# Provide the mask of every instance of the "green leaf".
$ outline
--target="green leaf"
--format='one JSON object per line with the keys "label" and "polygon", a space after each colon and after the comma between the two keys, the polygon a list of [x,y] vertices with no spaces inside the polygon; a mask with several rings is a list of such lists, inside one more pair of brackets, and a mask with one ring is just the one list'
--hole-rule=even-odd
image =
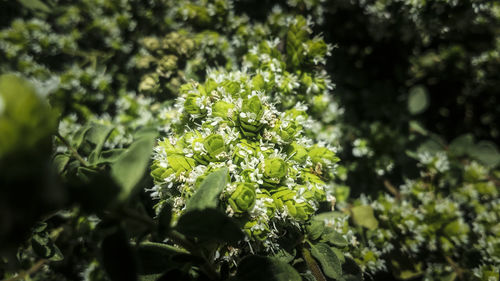
{"label": "green leaf", "polygon": [[352,208],[351,211],[353,219],[356,224],[364,227],[370,230],[375,230],[378,226],[378,222],[374,215],[374,212],[372,207],[367,205],[362,205],[364,206],[357,206]]}
{"label": "green leaf", "polygon": [[214,209],[206,209],[204,210],[198,210],[190,211],[181,216],[177,224],[176,229],[183,234],[187,236],[222,242],[236,242],[244,238],[244,236],[239,226],[234,219],[228,217],[219,211]]}
{"label": "green leaf", "polygon": [[213,208],[217,207],[219,195],[227,184],[228,174],[228,168],[222,168],[215,171],[208,175],[202,182],[199,188],[187,203],[186,210],[193,210],[198,209]]}
{"label": "green leaf", "polygon": [[239,265],[236,274],[236,280],[241,281],[253,281],[257,280],[276,281],[302,281],[301,277],[295,269],[286,263],[285,263],[273,258],[253,255],[244,258]]}
{"label": "green leaf", "polygon": [[137,281],[137,273],[135,259],[127,238],[123,230],[117,230],[117,231],[105,237],[101,245],[102,259],[102,263],[109,277],[113,281]]}
{"label": "green leaf", "polygon": [[101,124],[93,123],[91,127],[85,136],[86,140],[95,145],[95,147],[88,159],[89,163],[95,164],[99,158],[102,148],[106,140],[113,130],[112,126],[103,125]]}
{"label": "green leaf", "polygon": [[324,222],[316,220],[314,220],[309,224],[311,225],[306,226],[306,229],[308,237],[312,240],[315,240],[319,238],[322,234],[325,228],[325,226]]}
{"label": "green leaf", "polygon": [[339,233],[333,230],[331,230],[322,235],[322,241],[330,243],[332,245],[343,248],[344,246],[345,248],[348,244],[347,240]]}
{"label": "green leaf", "polygon": [[474,138],[472,134],[466,134],[460,136],[456,138],[450,143],[449,147],[449,151],[454,154],[458,156],[468,155],[470,148],[474,146]]}
{"label": "green leaf", "polygon": [[409,112],[413,115],[415,115],[421,113],[426,110],[429,105],[429,99],[427,91],[424,86],[415,86],[409,90],[408,107]]}
{"label": "green leaf", "polygon": [[111,166],[111,174],[114,180],[118,183],[121,188],[120,198],[122,201],[127,199],[132,193],[134,188],[142,178],[146,171],[149,162],[156,136],[156,133],[146,134],[134,142]]}
{"label": "green leaf", "polygon": [[470,148],[469,153],[470,155],[478,160],[483,164],[490,167],[496,167],[500,162],[500,154],[495,144],[491,142],[487,141],[481,141],[474,146]]}
{"label": "green leaf", "polygon": [[337,257],[341,263],[342,265],[345,261],[345,256],[343,252],[339,249],[334,247],[330,247],[333,252],[337,255]]}
{"label": "green leaf", "polygon": [[39,257],[53,261],[60,261],[64,259],[64,258],[58,247],[54,243],[50,237],[47,232],[43,231],[44,232],[38,232],[34,234],[31,240],[31,244],[34,251]]}
{"label": "green leaf", "polygon": [[91,124],[87,124],[76,132],[74,136],[70,139],[70,142],[71,146],[78,150],[82,144],[85,137],[88,132],[91,128]]}
{"label": "green leaf", "polygon": [[138,272],[140,275],[144,275],[159,274],[164,272],[168,269],[178,265],[172,262],[171,263],[171,258],[176,255],[188,253],[184,251],[175,247],[160,243],[147,242],[142,244],[138,246],[137,250]]}
{"label": "green leaf", "polygon": [[43,12],[48,13],[51,11],[49,7],[46,4],[39,0],[18,0],[20,3],[28,9],[33,10],[38,10]]}
{"label": "green leaf", "polygon": [[100,155],[98,161],[97,159],[97,164],[109,164],[115,162],[123,153],[127,151],[128,150],[121,148],[117,148],[119,149],[113,149],[102,151]]}
{"label": "green leaf", "polygon": [[70,158],[68,155],[64,154],[56,154],[58,155],[54,156],[53,162],[56,169],[57,173],[61,174],[65,169],[67,166],[69,162]]}
{"label": "green leaf", "polygon": [[337,279],[341,279],[342,271],[341,264],[337,256],[327,244],[323,243],[319,243],[315,245],[310,244],[311,248],[311,252],[312,256],[318,260],[325,275],[331,278]]}
{"label": "green leaf", "polygon": [[323,221],[323,222],[328,221],[333,221],[344,218],[346,216],[342,213],[333,211],[331,212],[326,212],[318,214],[312,217],[312,220]]}
{"label": "green leaf", "polygon": [[289,263],[294,260],[294,259],[296,255],[296,251],[297,250],[293,249],[293,253],[290,253],[284,249],[281,249],[277,251],[277,252],[273,257],[285,263]]}

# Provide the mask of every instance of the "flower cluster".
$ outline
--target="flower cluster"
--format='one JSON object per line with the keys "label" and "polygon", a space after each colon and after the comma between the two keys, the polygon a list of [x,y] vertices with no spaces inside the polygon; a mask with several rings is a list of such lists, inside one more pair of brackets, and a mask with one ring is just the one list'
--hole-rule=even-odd
{"label": "flower cluster", "polygon": [[[257,48],[267,48],[275,53],[272,58],[263,53],[255,60],[263,63],[248,65],[241,71],[209,71],[204,83],[192,82],[182,85],[174,109],[180,116],[171,121],[175,123],[170,134],[156,146],[152,172],[156,185],[153,189],[153,195],[161,200],[159,206],[169,201],[177,214],[182,213],[186,202],[197,189],[202,179],[209,173],[221,167],[228,167],[231,180],[222,193],[221,207],[230,215],[239,219],[250,239],[254,241],[262,240],[267,248],[272,245],[281,229],[276,226],[280,220],[286,220],[297,226],[306,221],[318,208],[320,202],[333,200],[331,182],[338,159],[335,155],[335,148],[306,136],[314,122],[308,113],[308,105],[299,102],[293,106],[279,102],[281,97],[296,98],[301,91],[297,88],[290,92],[286,83],[280,81],[284,77],[281,69],[285,70],[285,56],[276,49],[279,39],[263,41]],[[301,64],[309,60],[312,65],[316,57],[327,55],[325,51],[301,59]],[[306,26],[303,17],[290,22],[292,26],[302,23]],[[313,83],[325,88],[323,94],[327,93],[325,82]],[[318,37],[313,42],[326,46]],[[304,72],[302,76],[311,77],[314,73]],[[304,87],[302,96],[306,97],[308,93]],[[249,56],[256,53],[250,50]]]}
{"label": "flower cluster", "polygon": [[229,167],[231,182],[223,191],[224,207],[228,214],[241,218],[251,239],[262,239],[275,232],[272,226],[272,219],[288,219],[299,222],[307,220],[318,207],[319,202],[331,199],[331,188],[327,183],[333,176],[332,172],[335,164],[338,160],[333,149],[320,143],[316,143],[304,135],[304,127],[307,123],[307,115],[305,106],[298,106],[280,113],[258,83],[258,76],[242,72],[210,72],[204,84],[193,82],[181,86],[181,96],[177,101],[176,106],[182,113],[176,131],[159,143],[156,152],[152,173],[158,186],[155,190],[158,197],[163,200],[171,200],[176,212],[182,212],[185,202],[196,190],[201,179],[208,173],[220,167]]}

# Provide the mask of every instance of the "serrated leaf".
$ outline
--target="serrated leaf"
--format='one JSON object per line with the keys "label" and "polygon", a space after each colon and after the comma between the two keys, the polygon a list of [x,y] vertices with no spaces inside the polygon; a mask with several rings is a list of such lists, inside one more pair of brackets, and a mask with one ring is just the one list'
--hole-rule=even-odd
{"label": "serrated leaf", "polygon": [[203,180],[198,189],[195,193],[187,203],[186,210],[193,210],[198,209],[213,208],[217,207],[219,195],[225,187],[227,183],[228,173],[228,168],[222,168],[211,173]]}
{"label": "serrated leaf", "polygon": [[183,234],[190,237],[195,237],[210,241],[227,242],[236,242],[244,238],[244,236],[235,220],[226,216],[226,215],[215,209],[207,209],[203,210],[196,210],[190,211],[181,216],[177,224],[176,229]]}
{"label": "serrated leaf", "polygon": [[323,243],[319,243],[317,244],[310,244],[311,248],[311,253],[314,258],[318,260],[325,275],[331,278],[337,279],[341,279],[342,273],[341,264],[337,256],[327,244]]}
{"label": "serrated leaf", "polygon": [[121,188],[120,197],[119,195],[121,201],[128,199],[133,192],[134,188],[142,178],[146,171],[149,162],[156,136],[156,134],[150,133],[152,134],[147,134],[134,142],[111,166],[111,174],[114,180],[118,183]]}
{"label": "serrated leaf", "polygon": [[374,212],[372,207],[367,205],[362,205],[364,206],[356,206],[351,209],[352,216],[354,221],[356,224],[364,227],[370,230],[375,230],[378,226],[378,222],[374,215]]}
{"label": "serrated leaf", "polygon": [[286,263],[285,263],[273,258],[253,255],[251,255],[243,259],[239,264],[236,275],[236,280],[241,281],[253,281],[257,280],[276,281],[302,281],[301,277],[295,269]]}
{"label": "serrated leaf", "polygon": [[408,109],[411,114],[414,115],[418,114],[426,110],[429,105],[429,99],[427,91],[424,86],[416,86],[412,88],[411,88],[409,92],[408,103]]}

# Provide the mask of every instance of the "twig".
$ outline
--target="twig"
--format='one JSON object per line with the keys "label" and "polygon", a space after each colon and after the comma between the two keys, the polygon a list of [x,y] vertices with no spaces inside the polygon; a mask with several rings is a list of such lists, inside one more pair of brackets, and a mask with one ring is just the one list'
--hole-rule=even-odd
{"label": "twig", "polygon": [[78,154],[78,153],[63,136],[58,132],[57,132],[55,136],[62,141],[65,146],[70,150],[73,155],[82,165],[82,166],[86,167],[90,166],[88,162],[82,157]]}
{"label": "twig", "polygon": [[459,265],[452,260],[449,256],[445,256],[445,258],[446,260],[457,274],[459,279],[461,280],[465,280],[463,276],[463,271],[459,266]]}
{"label": "twig", "polygon": [[401,195],[399,191],[387,180],[384,180],[383,184],[388,191],[395,196],[397,200],[399,200],[401,199]]}
{"label": "twig", "polygon": [[12,281],[23,280],[27,277],[28,277],[32,274],[38,271],[48,260],[44,259],[42,259],[37,262],[30,268],[26,271],[21,271],[18,275],[8,279],[4,279],[3,281]]}

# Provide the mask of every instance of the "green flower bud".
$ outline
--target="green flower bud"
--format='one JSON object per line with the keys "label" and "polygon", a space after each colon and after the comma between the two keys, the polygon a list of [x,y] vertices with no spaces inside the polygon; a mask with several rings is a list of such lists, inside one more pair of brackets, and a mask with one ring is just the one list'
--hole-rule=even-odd
{"label": "green flower bud", "polygon": [[237,164],[238,164],[255,155],[256,153],[255,145],[251,143],[244,139],[239,143],[237,144],[233,154],[233,162]]}
{"label": "green flower bud", "polygon": [[225,145],[223,137],[217,134],[213,134],[207,137],[206,137],[204,141],[203,140],[203,145],[209,157],[210,161],[218,161],[221,153],[225,151]]}
{"label": "green flower bud", "polygon": [[241,132],[246,136],[252,137],[257,135],[262,128],[263,124],[259,122],[264,113],[265,108],[257,95],[252,97],[243,101],[243,102],[241,111],[239,115],[240,126]]}
{"label": "green flower bud", "polygon": [[157,73],[163,77],[169,78],[172,74],[172,71],[176,69],[177,67],[177,57],[173,55],[168,55],[163,57],[162,57],[158,64],[156,71]]}
{"label": "green flower bud", "polygon": [[291,160],[297,161],[298,163],[303,164],[307,160],[308,154],[308,153],[305,147],[296,143],[297,142],[292,142],[288,148],[287,153]]}
{"label": "green flower bud", "polygon": [[144,47],[150,51],[155,51],[159,50],[160,46],[160,41],[155,37],[144,37],[141,42]]}
{"label": "green flower bud", "polygon": [[256,195],[255,190],[255,185],[250,183],[237,183],[237,187],[228,200],[228,202],[235,213],[242,213],[246,211],[252,209],[255,204]]}
{"label": "green flower bud", "polygon": [[258,240],[263,241],[267,239],[267,235],[269,232],[269,226],[265,223],[261,221],[262,222],[253,221],[249,221],[244,224],[243,228],[245,232],[246,232],[248,236]]}
{"label": "green flower bud", "polygon": [[204,97],[199,95],[195,93],[189,93],[185,99],[184,108],[186,112],[192,115],[202,115],[206,113],[206,111]]}
{"label": "green flower bud", "polygon": [[158,91],[159,87],[159,79],[157,74],[152,74],[148,75],[145,75],[142,79],[139,85],[139,91],[142,92],[147,92],[154,93]]}
{"label": "green flower bud", "polygon": [[261,189],[259,193],[258,192],[256,196],[257,200],[262,200],[264,206],[266,209],[266,214],[268,217],[269,218],[273,218],[276,210],[276,206],[273,199],[271,195],[268,190],[262,189]]}
{"label": "green flower bud", "polygon": [[339,161],[339,160],[338,156],[337,158],[334,152],[325,147],[321,147],[316,145],[310,149],[308,154],[312,161],[315,165],[320,164],[322,168],[325,168]]}
{"label": "green flower bud", "polygon": [[221,100],[222,101],[217,101],[212,107],[212,115],[216,117],[220,117],[226,120],[228,119],[232,119],[233,118],[233,114],[234,104],[229,103]]}
{"label": "green flower bud", "polygon": [[297,122],[291,121],[287,122],[287,121],[278,120],[273,128],[273,131],[277,133],[283,143],[288,143],[293,140],[297,138],[296,137],[300,132],[302,130],[302,126],[300,126]]}
{"label": "green flower bud", "polygon": [[280,183],[282,178],[286,176],[288,172],[288,167],[284,160],[280,158],[269,158],[271,159],[266,159],[264,162],[263,172],[264,176],[264,181],[272,186]]}

